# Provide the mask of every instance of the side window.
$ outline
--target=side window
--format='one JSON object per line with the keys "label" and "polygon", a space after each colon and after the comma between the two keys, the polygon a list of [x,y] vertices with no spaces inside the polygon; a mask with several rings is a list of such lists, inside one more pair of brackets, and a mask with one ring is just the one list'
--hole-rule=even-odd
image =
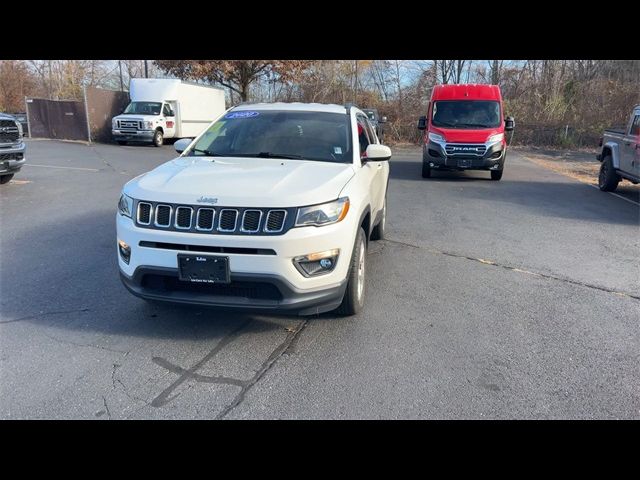
{"label": "side window", "polygon": [[364,154],[368,145],[372,142],[368,131],[367,118],[359,114],[356,116],[358,128],[358,136],[360,147],[360,156],[362,157]]}
{"label": "side window", "polygon": [[165,103],[163,107],[163,115],[168,116],[174,116],[173,112],[168,104]]}
{"label": "side window", "polygon": [[379,143],[377,137],[375,133],[375,130],[371,124],[371,122],[368,118],[366,121],[366,125],[371,142],[369,143]]}
{"label": "side window", "polygon": [[636,136],[640,135],[640,115],[636,115],[632,124],[630,134]]}

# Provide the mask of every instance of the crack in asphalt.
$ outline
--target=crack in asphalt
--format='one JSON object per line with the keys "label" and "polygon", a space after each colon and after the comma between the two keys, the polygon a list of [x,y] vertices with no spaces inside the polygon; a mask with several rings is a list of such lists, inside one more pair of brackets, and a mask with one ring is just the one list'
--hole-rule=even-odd
{"label": "crack in asphalt", "polygon": [[431,253],[469,260],[486,265],[498,267],[503,269],[526,274],[543,278],[562,282],[593,289],[608,293],[610,293],[625,297],[631,298],[636,300],[640,300],[640,296],[624,292],[619,291],[604,287],[566,278],[559,277],[554,275],[534,272],[480,258],[472,257],[467,255],[444,251],[429,247],[422,246],[396,240],[386,239],[384,241],[389,243],[427,251]]}
{"label": "crack in asphalt", "polygon": [[81,309],[77,309],[61,311],[43,312],[36,314],[5,321],[0,321],[0,324],[5,324],[34,319],[46,316],[62,314],[77,313],[83,313],[91,310],[87,308],[83,308]]}
{"label": "crack in asphalt", "polygon": [[225,384],[242,387],[244,386],[246,382],[235,378],[222,376],[209,376],[193,373],[160,357],[153,357],[152,361],[158,365],[180,376],[185,375],[198,382],[221,384]]}
{"label": "crack in asphalt", "polygon": [[211,351],[190,368],[186,370],[181,369],[182,374],[170,385],[166,388],[157,396],[151,401],[151,406],[156,407],[160,407],[165,405],[175,399],[180,393],[170,396],[180,385],[190,378],[203,366],[225,347],[239,336],[241,332],[252,320],[250,319],[241,324],[221,339]]}
{"label": "crack in asphalt", "polygon": [[263,376],[269,371],[282,355],[287,352],[291,344],[297,339],[308,324],[308,320],[305,319],[298,324],[298,328],[288,334],[284,341],[280,344],[262,364],[254,376],[244,384],[241,390],[230,404],[221,411],[216,417],[217,420],[223,419],[227,415],[244,401],[249,390],[260,381]]}
{"label": "crack in asphalt", "polygon": [[108,407],[105,396],[103,396],[103,404],[105,408],[106,412],[108,416],[109,421],[110,420],[112,419],[109,408]]}

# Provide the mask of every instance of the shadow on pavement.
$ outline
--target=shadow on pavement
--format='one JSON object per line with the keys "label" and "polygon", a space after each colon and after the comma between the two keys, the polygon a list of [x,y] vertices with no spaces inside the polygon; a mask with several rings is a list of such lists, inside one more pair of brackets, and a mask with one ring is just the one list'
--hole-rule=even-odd
{"label": "shadow on pavement", "polygon": [[[266,331],[299,322],[303,317],[234,312],[204,307],[157,303],[149,303],[130,294],[120,282],[116,254],[115,211],[103,211],[81,214],[72,222],[83,227],[70,236],[67,222],[35,226],[25,235],[3,243],[3,248],[10,248],[14,255],[3,258],[1,276],[3,301],[1,323],[29,322],[62,329],[117,335],[163,338],[189,338],[205,340],[223,335],[240,324],[250,322],[243,330]],[[15,248],[16,245],[30,245],[30,248]],[[331,318],[329,313],[319,318]]]}

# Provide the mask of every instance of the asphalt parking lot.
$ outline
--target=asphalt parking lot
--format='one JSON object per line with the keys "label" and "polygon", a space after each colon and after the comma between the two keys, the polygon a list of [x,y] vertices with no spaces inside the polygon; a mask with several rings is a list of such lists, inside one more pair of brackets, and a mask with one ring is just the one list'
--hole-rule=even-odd
{"label": "asphalt parking lot", "polygon": [[514,152],[508,158],[503,180],[492,183],[487,172],[442,173],[427,181],[420,177],[420,153],[418,149],[397,150],[392,158],[388,205],[388,240],[370,244],[366,308],[356,317],[294,317],[231,313],[184,306],[153,306],[129,294],[120,283],[116,258],[115,213],[121,187],[128,180],[175,156],[173,147],[94,145],[28,140],[27,164],[11,183],[0,187],[0,418],[70,418],[93,419],[156,418],[305,418],[430,419],[487,418],[563,418],[640,419],[640,210],[637,187],[621,183],[618,198],[532,163]]}

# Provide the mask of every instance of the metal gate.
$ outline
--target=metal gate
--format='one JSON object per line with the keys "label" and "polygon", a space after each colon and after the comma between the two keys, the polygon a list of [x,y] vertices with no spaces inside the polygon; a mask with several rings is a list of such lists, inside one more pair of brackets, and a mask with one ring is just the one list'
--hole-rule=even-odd
{"label": "metal gate", "polygon": [[85,103],[81,101],[51,100],[35,98],[27,98],[26,103],[29,128],[29,136],[35,138],[42,138],[89,141],[87,119],[85,107]]}

